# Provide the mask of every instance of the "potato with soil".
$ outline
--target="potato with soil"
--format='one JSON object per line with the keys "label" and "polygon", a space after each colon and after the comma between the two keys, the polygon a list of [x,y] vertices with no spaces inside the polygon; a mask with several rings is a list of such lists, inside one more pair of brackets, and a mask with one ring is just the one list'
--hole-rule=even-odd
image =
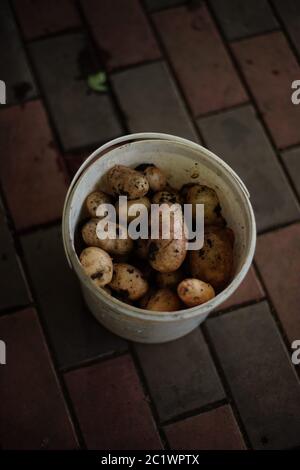
{"label": "potato with soil", "polygon": [[187,188],[186,193],[186,204],[192,204],[192,208],[193,218],[197,217],[196,216],[196,204],[204,204],[204,225],[223,225],[224,221],[221,215],[221,208],[220,204],[219,199],[215,190],[207,186],[198,184],[195,184]]}
{"label": "potato with soil", "polygon": [[172,289],[164,288],[160,289],[153,294],[148,301],[145,308],[148,310],[162,312],[171,312],[179,310],[182,308],[182,305],[179,298],[176,293],[171,290]]}
{"label": "potato with soil", "polygon": [[[120,205],[118,200],[116,204],[116,210],[118,217],[126,218],[127,216],[127,221],[130,222],[140,215],[140,210],[146,209],[149,215],[151,204],[150,200],[146,197],[141,197],[141,198],[128,201],[127,202],[127,211],[126,211],[124,206]],[[140,205],[141,207],[137,206]]]}
{"label": "potato with soil", "polygon": [[140,270],[129,264],[125,263],[115,263],[113,266],[113,274],[112,279],[109,285],[110,288],[130,301],[134,301],[139,299],[145,295],[148,289],[148,282],[144,279],[143,275]]}
{"label": "potato with soil", "polygon": [[218,292],[226,287],[231,279],[233,267],[233,234],[232,230],[228,228],[211,227],[205,231],[204,238],[204,245],[200,251],[190,251],[190,268],[192,277],[208,283],[212,285],[214,289]]}
{"label": "potato with soil", "polygon": [[215,291],[211,285],[198,279],[188,278],[180,282],[177,288],[177,292],[179,297],[187,307],[193,307],[204,303],[212,299],[215,295]]}
{"label": "potato with soil", "polygon": [[97,235],[97,225],[100,220],[99,218],[93,218],[86,222],[82,228],[82,237],[87,246],[92,246],[99,247],[113,255],[124,255],[129,253],[133,248],[133,240],[128,237],[124,239],[120,238],[120,233],[124,231],[124,228],[116,224],[110,223],[115,228],[116,232],[117,238],[113,238],[99,239]]}
{"label": "potato with soil", "polygon": [[184,277],[184,272],[180,269],[177,270],[172,272],[164,273],[158,272],[155,279],[158,286],[164,288],[174,288],[182,281]]}
{"label": "potato with soil", "polygon": [[182,264],[186,256],[186,242],[184,238],[180,239],[163,240],[152,240],[149,247],[149,262],[152,268],[162,273],[169,273],[178,270]]}
{"label": "potato with soil", "polygon": [[155,192],[163,190],[167,184],[166,177],[160,168],[159,168],[153,164],[142,164],[135,168],[135,169],[143,173],[147,179],[149,184],[150,189]]}
{"label": "potato with soil", "polygon": [[149,190],[149,185],[148,181],[145,176],[141,173],[131,168],[121,165],[115,165],[108,171],[106,176],[107,184],[110,193],[114,195],[114,196],[123,195],[128,197],[128,199],[137,199],[142,197],[146,195]]}
{"label": "potato with soil", "polygon": [[105,251],[100,248],[96,247],[89,247],[84,249],[81,253],[79,258],[82,266],[85,272],[96,286],[101,288],[105,286],[111,282],[113,274],[113,265],[111,257]]}
{"label": "potato with soil", "polygon": [[[175,211],[165,211],[170,213],[165,215],[169,216],[170,225],[164,228],[162,222],[163,218],[159,219],[158,234],[159,238],[151,241],[148,254],[149,262],[152,268],[162,273],[169,273],[175,271],[177,271],[182,264],[186,256],[186,240],[184,230],[184,224],[182,211],[179,205],[179,209]],[[167,233],[163,233],[165,228],[168,229]]]}
{"label": "potato with soil", "polygon": [[179,193],[171,190],[165,190],[163,191],[159,191],[154,194],[152,198],[152,203],[161,205],[162,204],[166,204],[171,205],[176,203],[180,204],[181,202],[181,198]]}
{"label": "potato with soil", "polygon": [[103,204],[111,204],[112,202],[112,198],[108,195],[105,193],[101,191],[94,191],[88,195],[85,201],[85,205],[88,212],[91,217],[96,217],[96,212],[98,207]]}

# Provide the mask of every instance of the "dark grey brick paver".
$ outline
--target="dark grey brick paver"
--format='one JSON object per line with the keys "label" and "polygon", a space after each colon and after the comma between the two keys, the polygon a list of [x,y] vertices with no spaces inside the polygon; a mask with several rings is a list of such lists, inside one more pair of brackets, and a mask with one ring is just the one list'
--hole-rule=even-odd
{"label": "dark grey brick paver", "polygon": [[299,196],[300,198],[300,147],[299,147],[288,150],[282,153],[283,162],[287,169],[294,184],[296,189]]}
{"label": "dark grey brick paver", "polygon": [[242,420],[254,449],[274,449],[291,448],[300,444],[300,384],[278,331],[276,324],[271,315],[267,302],[262,302],[256,305],[244,308],[223,316],[209,320],[206,324],[238,409]]}
{"label": "dark grey brick paver", "polygon": [[21,40],[13,16],[8,0],[2,0],[0,3],[0,42],[1,46],[0,63],[0,79],[6,83],[6,100],[7,104],[15,103],[32,98],[37,94],[36,86],[29,66]]}
{"label": "dark grey brick paver", "polygon": [[225,394],[203,336],[199,329],[197,329],[185,337],[165,344],[149,345],[136,344],[136,350],[150,390],[151,395],[157,408],[160,418],[164,421],[170,418],[225,398]]}
{"label": "dark grey brick paver", "polygon": [[22,237],[22,242],[29,271],[34,287],[36,296],[49,332],[51,341],[53,345],[61,367],[65,367],[115,351],[126,349],[126,342],[120,338],[112,334],[100,326],[84,304],[81,295],[79,285],[67,264],[63,250],[60,228],[54,227],[49,229],[41,230]]}
{"label": "dark grey brick paver", "polygon": [[97,144],[120,135],[122,131],[114,110],[110,97],[107,93],[101,94],[91,92],[88,87],[86,79],[88,75],[97,72],[101,68],[94,56],[84,36],[80,33],[76,33],[52,38],[35,42],[30,47],[37,71],[40,77],[49,107],[62,144],[65,151],[85,146]]}
{"label": "dark grey brick paver", "polygon": [[116,92],[118,96],[129,127],[130,131],[135,132],[151,131],[168,133],[181,136],[192,140],[197,141],[197,136],[186,110],[167,67],[163,62],[158,62],[151,64],[143,65],[132,69],[115,74],[112,79]]}
{"label": "dark grey brick paver", "polygon": [[257,220],[258,230],[263,230],[299,219],[300,215],[299,207],[281,167],[264,131],[256,117],[253,108],[248,105],[240,108],[221,113],[198,121],[200,129],[209,148],[228,163],[241,177],[249,189]]}
{"label": "dark grey brick paver", "polygon": [[146,8],[150,11],[154,11],[166,8],[174,7],[182,4],[189,3],[189,0],[145,0],[145,2]]}
{"label": "dark grey brick paver", "polygon": [[253,0],[249,1],[237,0],[211,0],[212,7],[221,25],[228,40],[231,40],[269,31],[277,27],[279,27],[267,0]]}
{"label": "dark grey brick paver", "polygon": [[0,199],[0,277],[1,281],[0,296],[0,309],[16,306],[20,306],[28,304],[30,300],[24,276],[16,254],[13,240],[7,225],[7,222],[2,204]]}

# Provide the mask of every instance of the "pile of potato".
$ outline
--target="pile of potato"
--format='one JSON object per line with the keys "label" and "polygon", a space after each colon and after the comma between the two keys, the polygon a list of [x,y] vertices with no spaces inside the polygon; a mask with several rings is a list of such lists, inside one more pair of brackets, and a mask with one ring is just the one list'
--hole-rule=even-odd
{"label": "pile of potato", "polygon": [[[198,183],[190,183],[177,190],[168,185],[165,175],[159,168],[151,164],[143,164],[134,169],[121,165],[115,165],[106,173],[107,193],[97,189],[89,195],[85,202],[85,210],[89,218],[82,227],[81,232],[83,242],[86,246],[81,252],[79,258],[85,272],[97,288],[102,289],[125,303],[149,310],[163,312],[175,311],[202,304],[211,299],[228,285],[232,277],[234,234],[227,226],[222,214],[220,202],[216,193],[213,189]],[[197,251],[187,251],[185,238],[174,238],[171,231],[170,239],[141,239],[134,241],[129,238],[121,238],[100,240],[97,236],[96,227],[99,219],[96,215],[97,207],[103,203],[114,203],[118,213],[119,208],[117,200],[120,195],[128,197],[128,207],[137,202],[144,205],[149,212],[151,203],[183,204],[188,203],[192,204],[194,217],[196,204],[204,204],[204,213],[205,231],[203,248]],[[124,227],[117,225],[117,234],[124,232]]]}

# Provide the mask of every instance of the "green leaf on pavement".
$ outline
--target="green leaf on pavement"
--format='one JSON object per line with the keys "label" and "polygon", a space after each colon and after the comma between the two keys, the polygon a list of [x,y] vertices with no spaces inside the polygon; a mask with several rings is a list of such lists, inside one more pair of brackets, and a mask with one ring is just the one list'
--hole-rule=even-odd
{"label": "green leaf on pavement", "polygon": [[89,75],[87,79],[87,83],[90,89],[96,92],[105,92],[108,90],[107,83],[107,77],[105,72],[101,71],[97,73],[92,75]]}

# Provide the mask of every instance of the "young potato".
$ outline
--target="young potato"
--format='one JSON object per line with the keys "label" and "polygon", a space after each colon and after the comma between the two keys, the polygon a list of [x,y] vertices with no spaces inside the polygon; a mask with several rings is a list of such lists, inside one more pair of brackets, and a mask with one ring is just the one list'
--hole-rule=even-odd
{"label": "young potato", "polygon": [[[98,218],[92,218],[83,226],[82,231],[82,237],[87,246],[92,246],[99,247],[103,249],[109,253],[115,255],[124,255],[130,252],[133,248],[133,240],[128,237],[124,239],[120,238],[115,238],[99,239],[96,232],[97,225],[100,219]],[[116,224],[116,229],[117,235],[123,228]]]}
{"label": "young potato", "polygon": [[127,202],[127,215],[125,210],[125,213],[123,207],[120,213],[120,210],[119,201],[117,201],[116,206],[116,211],[119,217],[121,216],[124,217],[128,216],[127,217],[128,222],[129,222],[135,219],[140,213],[137,207],[136,208],[136,215],[129,215],[129,209],[136,204],[139,204],[145,207],[149,213],[151,206],[150,200],[146,197],[141,197],[141,198],[128,201]]}
{"label": "young potato", "polygon": [[204,225],[212,225],[223,224],[224,220],[221,215],[221,208],[218,197],[215,191],[211,188],[207,186],[198,184],[195,184],[187,188],[186,195],[186,203],[193,205],[192,209],[193,217],[196,218],[196,204],[204,204]]}
{"label": "young potato", "polygon": [[[158,239],[152,239],[149,248],[148,256],[149,258],[149,262],[152,268],[162,273],[166,273],[175,271],[180,267],[184,260],[186,255],[186,242],[184,230],[184,224],[182,210],[180,206],[178,206],[179,210],[173,211],[165,215],[170,216],[169,221],[170,222],[169,226],[163,228],[161,217],[159,221],[158,232]],[[169,233],[163,233],[164,228],[170,229]]]}
{"label": "young potato", "polygon": [[148,282],[144,278],[140,270],[129,264],[125,263],[115,263],[113,266],[113,276],[111,281],[109,287],[113,290],[127,298],[128,300],[133,301],[140,299],[147,292],[148,288]]}
{"label": "young potato", "polygon": [[128,199],[137,199],[142,197],[146,195],[149,190],[149,184],[145,176],[141,173],[131,168],[121,165],[115,165],[108,171],[107,176],[107,184],[110,191],[113,195],[123,195],[128,197]]}
{"label": "young potato", "polygon": [[142,164],[135,168],[138,171],[142,172],[146,177],[148,181],[150,189],[155,192],[163,190],[167,184],[166,177],[162,171],[157,167],[153,164]]}
{"label": "young potato", "polygon": [[166,288],[175,288],[180,282],[184,277],[183,271],[179,269],[179,270],[171,272],[165,273],[157,272],[156,277],[156,283],[159,287]]}
{"label": "young potato", "polygon": [[204,245],[200,251],[190,251],[190,268],[192,277],[202,280],[211,284],[216,291],[219,291],[226,287],[230,280],[232,274],[233,262],[233,231],[227,228],[212,227],[204,233]]}
{"label": "young potato", "polygon": [[154,194],[152,199],[152,203],[155,204],[167,204],[171,205],[176,203],[180,204],[181,203],[181,199],[179,193],[174,191],[169,190],[165,190],[163,191],[159,191]]}
{"label": "young potato", "polygon": [[158,240],[152,240],[149,246],[149,262],[152,268],[162,273],[170,273],[179,269],[185,258],[186,254],[186,244],[185,237],[181,239],[174,239],[168,240],[164,239]]}
{"label": "young potato", "polygon": [[111,282],[113,274],[113,265],[111,257],[105,251],[100,248],[96,247],[89,247],[84,249],[81,253],[79,258],[83,268],[85,272],[90,278],[94,284],[98,287],[102,287]]}
{"label": "young potato", "polygon": [[85,202],[86,207],[88,212],[91,217],[96,217],[96,211],[99,205],[104,204],[108,204],[112,202],[112,200],[110,196],[105,193],[101,191],[94,191],[88,195]]}
{"label": "young potato", "polygon": [[180,300],[175,292],[168,288],[160,289],[153,294],[148,301],[145,308],[149,310],[161,312],[170,312],[180,310],[182,307]]}
{"label": "young potato", "polygon": [[211,285],[198,279],[188,278],[180,282],[177,288],[178,295],[185,305],[189,307],[193,307],[204,303],[215,297],[215,291]]}

